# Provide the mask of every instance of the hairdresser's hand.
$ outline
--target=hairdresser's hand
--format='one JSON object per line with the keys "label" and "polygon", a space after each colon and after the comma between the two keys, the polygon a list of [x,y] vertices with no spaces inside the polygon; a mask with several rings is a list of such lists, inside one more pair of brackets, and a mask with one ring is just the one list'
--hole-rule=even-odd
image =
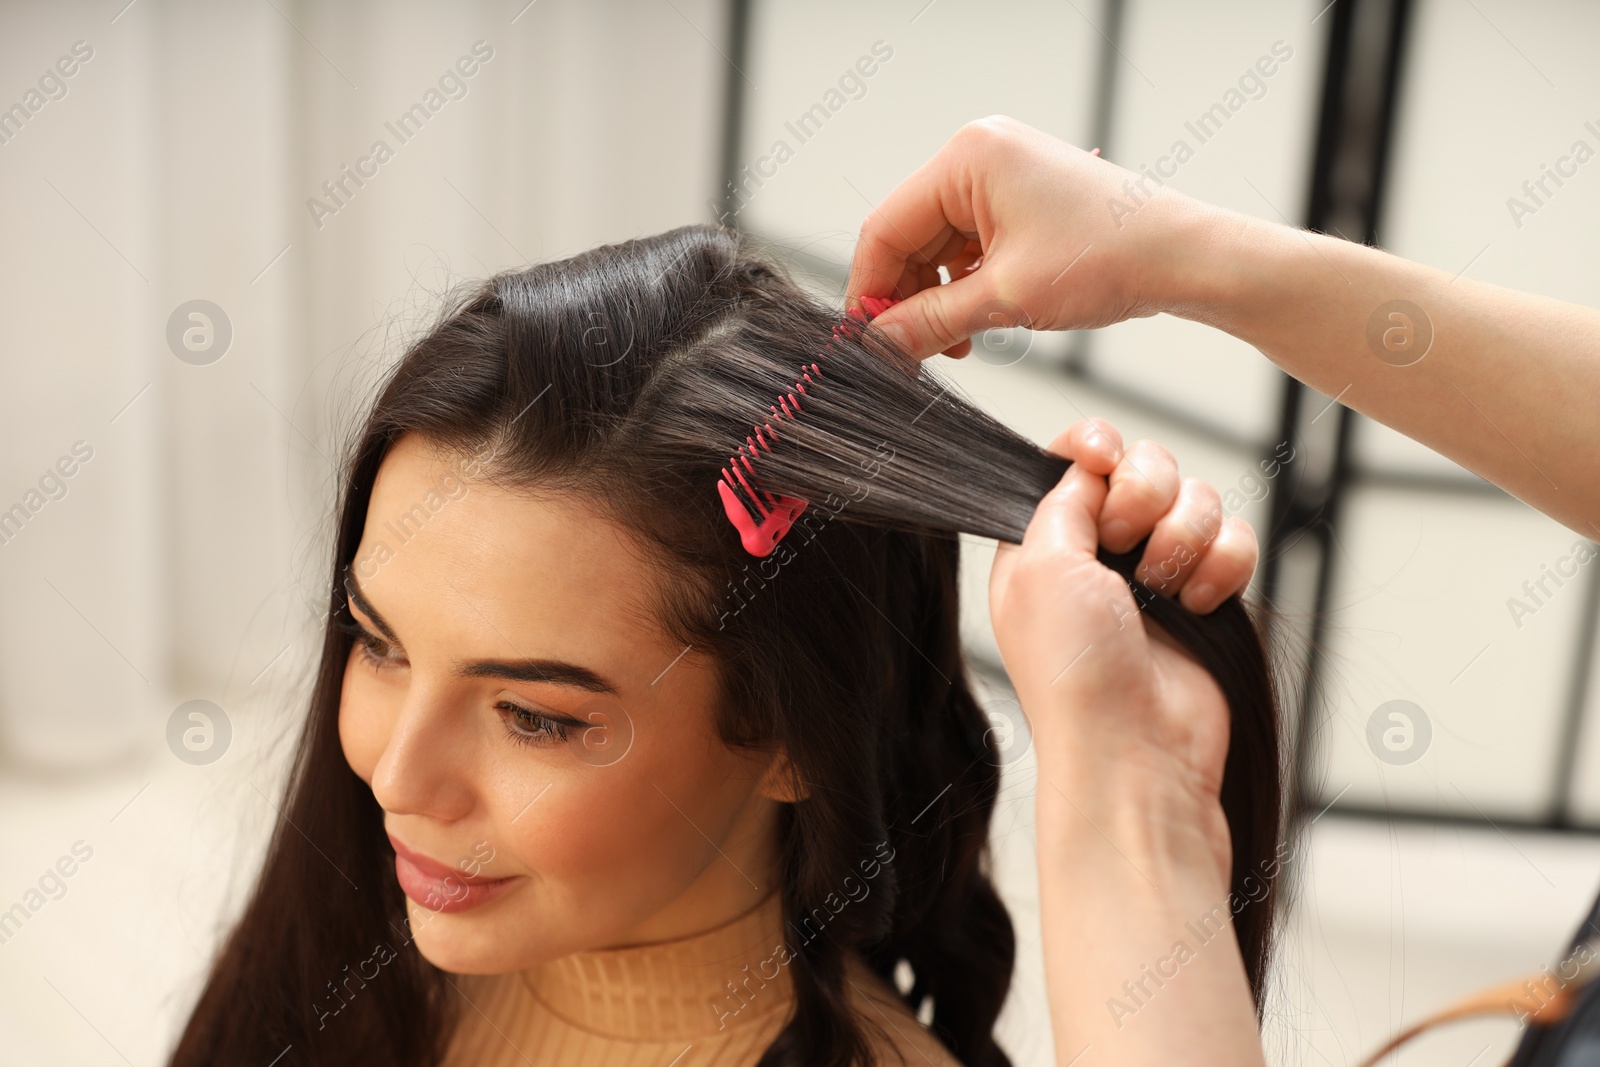
{"label": "hairdresser's hand", "polygon": [[1002,658],[1031,728],[1037,761],[1036,824],[1046,982],[1058,1064],[1066,1064],[1089,1046],[1102,1061],[1122,1065],[1191,1064],[1235,1067],[1264,1063],[1244,964],[1233,936],[1197,939],[1195,922],[1228,911],[1232,847],[1219,795],[1230,730],[1227,703],[1215,680],[1146,621],[1123,578],[1096,560],[1103,522],[1113,496],[1129,482],[1100,474],[1070,433],[1053,450],[1076,450],[1081,456],[1037,508],[1020,546],[1001,545],[990,581],[991,611]]}
{"label": "hairdresser's hand", "polygon": [[1226,524],[1207,544],[1196,531],[1215,528],[1220,509],[1215,489],[1195,479],[1181,482],[1171,453],[1147,441],[1124,451],[1118,431],[1102,419],[1072,425],[1049,448],[1075,462],[1060,484],[1041,501],[1020,546],[1000,545],[990,582],[990,609],[1005,666],[1040,747],[1041,768],[1058,753],[1064,775],[1090,774],[1089,786],[1119,791],[1096,801],[1155,806],[1180,834],[1186,856],[1202,859],[1228,885],[1229,845],[1218,794],[1228,739],[1228,707],[1214,679],[1145,619],[1124,580],[1095,558],[1109,528],[1119,540],[1106,546],[1122,552],[1150,534],[1143,569],[1176,558],[1193,559],[1176,573],[1186,601],[1203,582],[1208,609],[1247,585],[1257,556],[1256,541],[1247,523]]}
{"label": "hairdresser's hand", "polygon": [[[1187,261],[1200,242],[1179,238],[1187,232],[1229,226],[1228,215],[1011,119],[993,116],[964,126],[933,158],[889,194],[863,223],[847,287],[847,302],[865,295],[900,297],[903,301],[874,320],[874,324],[919,358],[941,352],[960,357],[971,350],[967,338],[994,327],[1020,325],[1052,330],[1093,328],[1166,310],[1172,272],[1204,269],[1203,263]],[[941,286],[938,267],[946,266],[951,282]]]}
{"label": "hairdresser's hand", "polygon": [[[1439,452],[1589,538],[1600,532],[1600,445],[1587,404],[1563,401],[1600,396],[1600,310],[1483,283],[1364,245],[1205,204],[1159,184],[1158,172],[1126,170],[1008,118],[989,118],[964,126],[931,160],[886,196],[863,224],[845,296],[852,304],[864,295],[902,298],[872,323],[913,355],[966,355],[972,335],[1007,324],[1054,330],[1093,328],[1161,311],[1216,327],[1252,345],[1293,377]],[[952,280],[940,285],[941,265]]]}
{"label": "hairdresser's hand", "polygon": [[1109,491],[1097,523],[1100,545],[1114,553],[1128,552],[1148,535],[1149,539],[1136,576],[1158,594],[1176,598],[1192,612],[1206,615],[1248,586],[1260,554],[1253,527],[1237,516],[1225,516],[1217,489],[1197,478],[1181,478],[1173,453],[1155,442],[1143,439],[1125,448],[1120,432],[1106,420],[1092,419],[1072,424],[1048,449],[1095,474],[1108,476]]}

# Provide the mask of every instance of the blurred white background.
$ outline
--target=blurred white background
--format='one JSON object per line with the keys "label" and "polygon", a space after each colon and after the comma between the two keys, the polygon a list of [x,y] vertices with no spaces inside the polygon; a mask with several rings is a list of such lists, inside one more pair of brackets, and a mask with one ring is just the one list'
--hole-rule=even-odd
{"label": "blurred white background", "polygon": [[[0,935],[0,1026],[7,1064],[161,1063],[271,831],[287,746],[303,710],[335,472],[345,435],[390,359],[453,282],[718,215],[779,244],[822,292],[837,299],[857,229],[869,209],[968,119],[1004,112],[1133,168],[1156,161],[1265,54],[1281,62],[1170,182],[1193,195],[1269,219],[1305,221],[1331,28],[1352,1],[928,0],[727,3],[723,0],[547,0],[452,4],[111,2],[0,5],[0,368],[0,911],[22,901],[62,855],[82,858],[64,889]],[[1253,498],[1241,511],[1283,555],[1277,629],[1292,682],[1315,660],[1305,812],[1316,818],[1291,870],[1297,896],[1286,926],[1267,1031],[1275,1064],[1345,1064],[1458,994],[1553,962],[1600,885],[1600,685],[1590,682],[1600,571],[1588,566],[1520,620],[1507,604],[1582,539],[1415,444],[1354,418],[1325,554],[1273,537],[1273,502],[1296,485],[1257,478],[1259,460],[1284,441],[1284,378],[1248,346],[1191,323],[1159,316],[1084,336],[995,334],[967,361],[936,361],[982,403],[1040,442],[1089,413],[1172,447],[1186,471]],[[1520,221],[1506,203],[1581,138],[1600,149],[1599,9],[1575,0],[1422,0],[1409,13],[1379,237],[1384,247],[1441,268],[1590,305],[1600,303],[1600,165],[1584,169]],[[1011,767],[994,839],[1022,950],[1002,1037],[1020,1067],[1052,1062],[1043,1006],[1031,832],[1031,761]],[[1517,1039],[1510,1023],[1443,1032],[1397,1058],[1411,1064],[1498,1063]],[[166,738],[173,709],[196,698],[221,707],[231,735],[208,765],[177,760]],[[1404,764],[1369,744],[1368,720],[1390,700],[1409,700],[1428,737]],[[981,596],[992,546],[969,543],[969,643],[980,667],[998,664]],[[1310,397],[1294,441],[1314,469],[1334,449],[1332,398]],[[214,304],[210,350],[179,358],[168,331],[189,301]],[[1323,566],[1322,630],[1311,628]],[[875,72],[840,83],[864,56]]]}

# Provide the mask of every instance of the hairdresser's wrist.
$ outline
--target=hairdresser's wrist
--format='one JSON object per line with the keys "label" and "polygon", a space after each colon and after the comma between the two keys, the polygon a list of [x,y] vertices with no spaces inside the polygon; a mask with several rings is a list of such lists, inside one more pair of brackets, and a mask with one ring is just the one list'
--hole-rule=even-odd
{"label": "hairdresser's wrist", "polygon": [[1101,1060],[1129,1065],[1261,1065],[1263,1056],[1244,964],[1227,922],[1228,894],[1193,879],[1169,879],[1159,868],[1136,868],[1137,861],[1117,854],[1104,843],[1084,840],[1071,854],[1040,841],[1041,926],[1047,990],[1058,1065],[1078,1065],[1090,1047]]}
{"label": "hairdresser's wrist", "polygon": [[1330,257],[1337,257],[1349,243],[1200,202],[1192,202],[1193,210],[1182,213],[1172,235],[1175,248],[1162,303],[1168,313],[1208,325],[1258,346],[1304,316],[1302,301],[1313,287],[1306,271],[1330,270]]}
{"label": "hairdresser's wrist", "polygon": [[1149,294],[1158,311],[1216,326],[1259,302],[1258,286],[1263,274],[1261,259],[1270,253],[1273,241],[1267,229],[1272,225],[1236,212],[1184,196],[1169,214],[1162,243],[1166,248],[1154,293]]}
{"label": "hairdresser's wrist", "polygon": [[[1072,857],[1072,863],[1082,864],[1086,857],[1099,856],[1105,870],[1137,871],[1135,891],[1207,897],[1228,893],[1231,869],[1231,846],[1226,820],[1218,798],[1180,766],[1121,753],[1112,756],[1091,739],[1050,738],[1037,738],[1038,780],[1036,791],[1036,826],[1042,863],[1047,854]],[[1095,877],[1086,866],[1078,870],[1073,878]]]}

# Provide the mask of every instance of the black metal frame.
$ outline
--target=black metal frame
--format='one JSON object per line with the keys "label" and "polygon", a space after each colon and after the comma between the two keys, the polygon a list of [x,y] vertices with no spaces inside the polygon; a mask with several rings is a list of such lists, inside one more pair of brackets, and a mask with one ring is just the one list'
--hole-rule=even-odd
{"label": "black metal frame", "polygon": [[[1318,691],[1323,676],[1327,613],[1336,574],[1332,538],[1352,487],[1394,487],[1457,495],[1511,497],[1475,477],[1363,470],[1354,463],[1352,441],[1361,417],[1341,405],[1336,419],[1317,429],[1314,415],[1331,401],[1284,374],[1277,441],[1296,441],[1296,456],[1274,496],[1258,584],[1267,604],[1280,605],[1285,597],[1284,561],[1291,552],[1315,552],[1315,592],[1306,609],[1312,627],[1296,661],[1284,665],[1293,685],[1290,734],[1295,786],[1290,815],[1300,821],[1326,810],[1354,818],[1596,834],[1600,825],[1578,825],[1572,818],[1571,797],[1578,739],[1592,675],[1588,653],[1600,632],[1600,571],[1591,573],[1546,814],[1541,819],[1501,813],[1470,815],[1424,807],[1380,806],[1324,800],[1316,788],[1317,739],[1326,716]],[[1377,245],[1413,10],[1412,0],[1336,0],[1324,14],[1330,17],[1317,131],[1305,219],[1307,228]],[[1236,431],[1095,375],[1087,360],[1093,334],[1079,331],[1069,339],[1062,374],[1219,445],[1265,455],[1272,445],[1244,437]],[[725,218],[732,217],[731,191],[737,183],[745,100],[743,69],[748,63],[753,0],[729,0],[727,26],[720,200]],[[1126,1],[1103,0],[1092,137],[1108,156],[1115,139],[1114,116]],[[836,275],[838,267],[806,259],[807,268]]]}
{"label": "black metal frame", "polygon": [[[1346,0],[1334,4],[1325,52],[1323,84],[1305,224],[1309,229],[1376,244],[1411,0]],[[1268,603],[1276,603],[1283,593],[1281,560],[1290,548],[1305,541],[1319,555],[1309,638],[1298,674],[1297,721],[1293,736],[1295,813],[1304,817],[1316,801],[1315,765],[1321,724],[1327,719],[1320,695],[1329,603],[1336,573],[1333,537],[1352,480],[1351,441],[1357,415],[1341,405],[1328,442],[1332,459],[1325,479],[1296,477],[1309,465],[1310,442],[1297,449],[1285,482],[1289,489],[1274,495],[1260,587]],[[1309,399],[1318,396],[1296,380],[1285,375],[1280,412],[1280,440],[1303,441],[1311,427],[1301,418]]]}

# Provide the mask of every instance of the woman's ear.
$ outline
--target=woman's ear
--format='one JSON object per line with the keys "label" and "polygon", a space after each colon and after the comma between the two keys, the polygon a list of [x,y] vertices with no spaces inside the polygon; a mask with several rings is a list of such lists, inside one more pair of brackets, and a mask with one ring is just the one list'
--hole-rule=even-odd
{"label": "woman's ear", "polygon": [[771,756],[758,787],[758,792],[769,799],[784,803],[795,803],[809,798],[809,791],[784,749],[780,745]]}

